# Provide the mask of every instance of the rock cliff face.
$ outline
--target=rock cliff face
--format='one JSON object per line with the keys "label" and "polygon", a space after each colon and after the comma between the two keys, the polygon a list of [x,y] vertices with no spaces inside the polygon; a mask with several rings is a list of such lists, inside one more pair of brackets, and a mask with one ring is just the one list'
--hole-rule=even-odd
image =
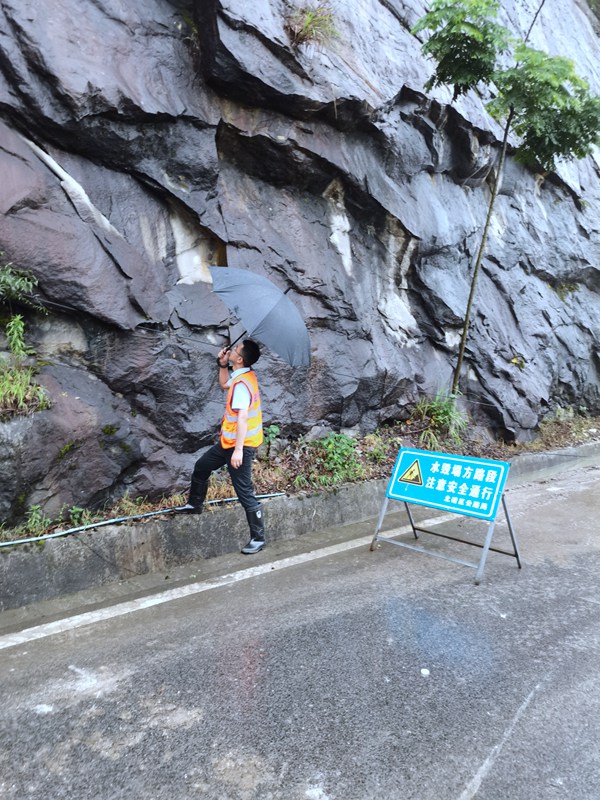
{"label": "rock cliff face", "polygon": [[[259,363],[267,423],[278,422],[287,436],[317,428],[368,428],[398,416],[420,395],[449,385],[469,287],[470,270],[489,196],[488,178],[497,158],[499,130],[476,97],[451,106],[444,90],[427,97],[421,89],[431,70],[409,30],[426,9],[420,0],[354,0],[333,4],[338,37],[323,46],[292,47],[285,27],[291,6],[283,0],[150,0],[135,4],[111,0],[0,0],[0,247],[9,261],[34,273],[52,315],[27,320],[34,346],[46,365],[40,374],[54,401],[53,409],[0,425],[0,519],[16,519],[23,506],[39,503],[49,515],[63,507],[109,501],[125,492],[158,496],[185,487],[196,452],[212,441],[222,408],[213,359],[233,320],[211,290],[208,265],[238,266],[266,275],[293,298],[310,328],[313,362],[310,368],[293,370],[267,351]],[[600,159],[597,155],[543,179],[509,160],[477,295],[462,388],[476,421],[513,438],[529,437],[546,413],[561,403],[600,410]],[[598,93],[600,83],[598,40],[585,2],[547,0],[531,40],[551,53],[571,56]],[[524,34],[538,5],[532,0],[504,3],[505,25]]]}

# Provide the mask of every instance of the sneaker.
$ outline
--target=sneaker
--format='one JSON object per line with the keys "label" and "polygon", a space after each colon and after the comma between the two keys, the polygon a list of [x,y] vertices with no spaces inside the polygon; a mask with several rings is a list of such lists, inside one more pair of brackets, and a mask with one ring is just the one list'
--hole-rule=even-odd
{"label": "sneaker", "polygon": [[182,514],[198,514],[202,513],[202,506],[195,506],[189,503],[183,506],[174,508],[175,512]]}

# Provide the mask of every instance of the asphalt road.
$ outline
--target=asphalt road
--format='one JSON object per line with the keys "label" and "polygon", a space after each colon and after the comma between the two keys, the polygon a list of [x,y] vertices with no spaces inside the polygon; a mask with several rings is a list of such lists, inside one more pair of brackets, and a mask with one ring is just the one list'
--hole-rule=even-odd
{"label": "asphalt road", "polygon": [[[371,800],[554,800],[599,800],[600,788],[600,467],[509,490],[507,501],[524,560],[520,571],[514,559],[490,552],[482,584],[475,586],[473,569],[382,543],[374,553],[368,550],[370,524],[311,534],[272,546],[250,560],[237,555],[212,560],[176,577],[153,576],[154,585],[121,585],[120,596],[95,594],[86,607],[70,608],[68,601],[29,610],[28,623],[0,615],[0,673],[2,677],[0,798],[91,798],[139,800]],[[423,545],[441,553],[480,551],[432,536]],[[499,515],[493,544],[505,545],[509,537]],[[395,526],[405,522],[398,513],[389,518]]]}

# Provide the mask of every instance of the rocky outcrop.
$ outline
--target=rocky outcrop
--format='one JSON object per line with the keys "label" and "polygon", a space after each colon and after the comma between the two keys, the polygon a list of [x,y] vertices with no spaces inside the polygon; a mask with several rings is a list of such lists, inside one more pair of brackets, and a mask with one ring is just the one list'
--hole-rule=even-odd
{"label": "rocky outcrop", "polygon": [[[157,497],[183,488],[196,453],[212,440],[222,408],[213,359],[229,330],[240,330],[226,308],[211,292],[208,265],[225,264],[261,272],[286,291],[304,315],[311,333],[312,367],[294,370],[266,350],[259,364],[267,423],[277,422],[287,436],[320,428],[368,428],[403,415],[418,396],[449,385],[469,287],[469,277],[489,194],[488,179],[497,159],[499,131],[476,96],[449,107],[449,93],[424,94],[422,88],[430,70],[410,29],[425,10],[423,2],[388,0],[335,4],[336,37],[324,46],[292,47],[285,27],[291,6],[283,0],[119,3],[114,0],[49,0],[43,7],[31,0],[0,0],[0,212],[0,247],[9,261],[34,272],[51,315],[27,319],[54,407],[28,418],[0,424],[0,517],[15,520],[24,507],[39,503],[48,515],[64,506],[97,504],[129,492]],[[509,160],[476,299],[462,390],[476,421],[509,438],[528,438],[548,412],[560,404],[600,411],[600,161],[597,154],[544,179]],[[550,52],[570,55],[598,92],[597,37],[585,5],[574,1],[544,8],[532,39]],[[536,3],[503,4],[508,26],[523,33],[534,14]]]}

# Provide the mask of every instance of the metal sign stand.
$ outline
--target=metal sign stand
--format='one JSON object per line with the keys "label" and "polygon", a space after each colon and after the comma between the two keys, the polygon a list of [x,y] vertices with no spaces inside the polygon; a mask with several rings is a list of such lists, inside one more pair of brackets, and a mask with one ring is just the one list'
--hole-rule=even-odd
{"label": "metal sign stand", "polygon": [[488,552],[492,551],[513,557],[517,560],[518,569],[522,568],[520,554],[514,530],[510,518],[504,497],[502,497],[502,504],[508,527],[513,548],[512,552],[491,546],[495,520],[489,523],[484,543],[482,544],[428,529],[422,528],[416,525],[408,503],[404,503],[415,539],[419,539],[418,532],[426,533],[481,548],[482,552],[479,562],[475,563],[419,547],[408,543],[385,537],[379,535],[390,499],[386,497],[378,520],[377,527],[370,546],[370,551],[375,550],[376,542],[382,541],[445,560],[471,567],[476,569],[475,584],[478,585],[482,579]]}
{"label": "metal sign stand", "polygon": [[[476,569],[475,584],[479,584],[482,579],[489,550],[515,558],[519,569],[522,565],[516,537],[503,493],[503,488],[508,470],[507,464],[479,459],[466,459],[461,457],[423,451],[402,449],[399,454],[394,472],[389,484],[370,547],[373,552],[378,541],[382,541]],[[454,557],[379,535],[390,499],[400,500],[404,504],[415,539],[419,539],[418,533],[426,533],[481,548],[481,557],[477,563]],[[410,504],[444,509],[459,516],[475,516],[488,521],[486,536],[483,544],[418,526],[411,511]],[[462,506],[458,509],[458,497],[448,495],[436,497],[435,479],[430,477],[427,483],[422,478],[427,474],[427,469],[436,474],[440,468],[440,463],[448,466],[446,472],[459,476],[462,469],[469,477],[463,480],[461,488],[465,497],[469,494],[479,497],[481,492],[473,490],[470,478],[476,468],[485,470],[480,474],[489,476],[489,480],[496,483],[496,494],[485,509],[479,510],[482,504],[477,503],[477,508]],[[491,547],[498,505],[501,503],[504,511],[512,545],[512,551]]]}

